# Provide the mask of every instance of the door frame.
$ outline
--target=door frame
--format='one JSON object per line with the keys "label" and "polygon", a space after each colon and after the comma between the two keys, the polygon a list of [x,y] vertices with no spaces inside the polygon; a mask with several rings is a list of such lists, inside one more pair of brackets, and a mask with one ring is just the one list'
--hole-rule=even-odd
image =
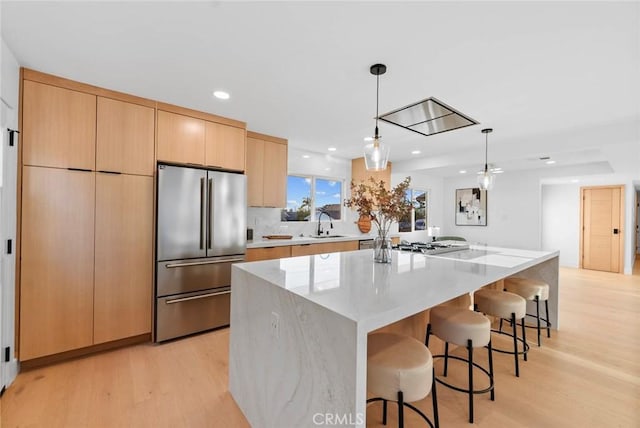
{"label": "door frame", "polygon": [[580,213],[579,246],[579,268],[583,270],[584,240],[584,234],[585,230],[584,225],[584,214],[585,190],[609,189],[620,189],[620,204],[619,211],[620,215],[619,220],[619,235],[620,235],[618,268],[617,273],[623,273],[625,256],[624,252],[625,230],[625,214],[624,210],[625,204],[625,185],[619,185],[589,186],[580,187]]}

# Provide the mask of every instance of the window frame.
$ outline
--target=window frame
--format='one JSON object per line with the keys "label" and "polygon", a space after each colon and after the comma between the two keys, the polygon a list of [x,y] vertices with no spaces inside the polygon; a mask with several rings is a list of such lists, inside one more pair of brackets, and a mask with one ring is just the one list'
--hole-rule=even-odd
{"label": "window frame", "polygon": [[[340,183],[340,219],[332,219],[332,221],[341,222],[345,220],[346,211],[344,206],[345,194],[345,179],[340,177],[335,177],[319,175],[291,173],[287,175],[287,185],[290,176],[311,180],[310,197],[311,203],[309,220],[281,220],[281,222],[290,223],[309,223],[317,221],[316,210],[316,180],[319,179],[329,181],[334,181]],[[287,196],[287,201],[289,200],[288,187],[287,188],[286,194]],[[286,207],[280,211],[285,211],[289,208]]]}
{"label": "window frame", "polygon": [[415,202],[415,192],[421,192],[426,195],[425,198],[425,229],[416,229],[415,226],[416,219],[415,216],[415,206],[411,209],[410,218],[411,230],[403,231],[399,231],[399,233],[410,233],[423,231],[427,231],[428,226],[427,222],[429,218],[429,209],[430,191],[427,189],[417,187],[407,189],[407,192],[410,192],[411,196],[411,203]]}

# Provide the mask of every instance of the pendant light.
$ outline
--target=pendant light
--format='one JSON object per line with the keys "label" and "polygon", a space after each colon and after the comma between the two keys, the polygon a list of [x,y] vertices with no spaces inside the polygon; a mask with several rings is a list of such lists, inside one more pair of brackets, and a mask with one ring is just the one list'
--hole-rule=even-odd
{"label": "pendant light", "polygon": [[478,177],[478,185],[481,190],[490,190],[493,188],[494,180],[495,176],[489,171],[488,166],[488,134],[494,130],[490,128],[487,128],[480,131],[485,134],[485,160],[484,171]]}
{"label": "pendant light", "polygon": [[377,83],[376,90],[376,120],[375,133],[372,142],[366,145],[364,149],[364,154],[366,170],[371,171],[381,171],[386,169],[389,155],[389,147],[380,141],[381,137],[379,136],[378,121],[379,87],[379,76],[385,73],[387,68],[384,64],[375,64],[370,67],[371,74],[375,75]]}

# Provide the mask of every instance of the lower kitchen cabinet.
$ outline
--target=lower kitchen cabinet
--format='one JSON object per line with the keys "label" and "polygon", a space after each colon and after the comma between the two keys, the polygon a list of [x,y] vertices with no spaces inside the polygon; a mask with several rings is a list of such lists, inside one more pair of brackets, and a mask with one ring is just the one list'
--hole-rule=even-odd
{"label": "lower kitchen cabinet", "polygon": [[95,173],[53,168],[24,166],[22,170],[22,222],[20,308],[20,360],[26,360],[93,345],[94,260]]}
{"label": "lower kitchen cabinet", "polygon": [[245,257],[246,261],[255,261],[275,259],[291,257],[291,246],[279,246],[271,247],[255,248],[247,249]]}
{"label": "lower kitchen cabinet", "polygon": [[291,246],[291,256],[297,256],[321,254],[336,252],[353,251],[359,249],[359,241],[344,241],[342,242],[328,242],[313,244],[309,244],[295,245]]}
{"label": "lower kitchen cabinet", "polygon": [[145,176],[98,173],[96,180],[95,257],[94,344],[106,342],[151,332],[152,277],[153,255],[153,178]]}

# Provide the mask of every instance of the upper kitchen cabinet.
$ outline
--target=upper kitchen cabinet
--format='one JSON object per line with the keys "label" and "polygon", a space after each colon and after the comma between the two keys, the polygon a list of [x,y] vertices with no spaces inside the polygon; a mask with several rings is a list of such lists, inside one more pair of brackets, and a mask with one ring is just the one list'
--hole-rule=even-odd
{"label": "upper kitchen cabinet", "polygon": [[287,140],[247,131],[247,160],[246,165],[248,206],[256,207],[278,207],[282,208],[286,206],[287,155]]}
{"label": "upper kitchen cabinet", "polygon": [[209,166],[238,171],[245,171],[246,130],[245,129],[207,121],[205,124],[205,165]]}
{"label": "upper kitchen cabinet", "polygon": [[158,138],[157,157],[158,161],[162,161],[183,164],[193,164],[214,167],[227,170],[245,171],[245,159],[246,123],[180,107],[158,103]]}
{"label": "upper kitchen cabinet", "polygon": [[178,163],[204,165],[205,128],[205,121],[201,119],[160,110],[158,110],[158,160]]}
{"label": "upper kitchen cabinet", "polygon": [[96,107],[96,96],[90,94],[24,79],[23,84],[23,164],[27,165],[95,170]]}
{"label": "upper kitchen cabinet", "polygon": [[96,170],[101,171],[118,172],[126,174],[154,176],[154,151],[155,113],[153,108],[127,102],[101,97],[97,98]]}
{"label": "upper kitchen cabinet", "polygon": [[374,178],[377,182],[381,180],[385,182],[387,190],[390,190],[391,176],[391,172],[392,166],[391,162],[387,162],[387,168],[382,171],[367,171],[365,163],[364,158],[357,158],[352,160],[352,179],[357,185],[362,181],[369,183],[370,178]]}

